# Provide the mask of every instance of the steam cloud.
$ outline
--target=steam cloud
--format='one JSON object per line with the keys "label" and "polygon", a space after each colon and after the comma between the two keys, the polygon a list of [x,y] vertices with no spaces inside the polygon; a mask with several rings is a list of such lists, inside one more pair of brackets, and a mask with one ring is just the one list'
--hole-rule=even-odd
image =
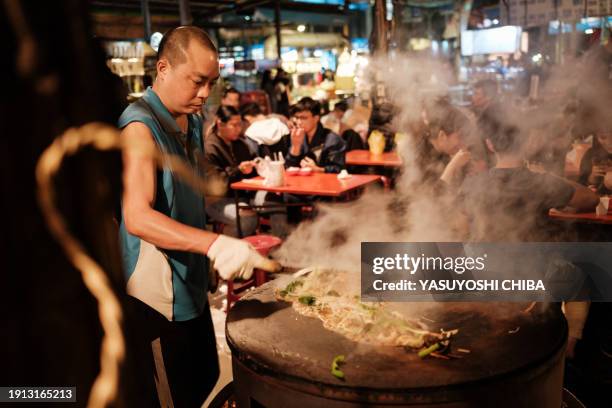
{"label": "steam cloud", "polygon": [[[442,196],[433,188],[420,182],[424,169],[417,165],[417,150],[413,124],[420,120],[423,107],[446,95],[453,80],[452,67],[431,59],[400,56],[401,57],[372,59],[368,67],[369,72],[361,77],[376,79],[385,85],[388,99],[399,109],[391,126],[397,131],[411,135],[398,146],[404,165],[394,191],[384,191],[380,188],[370,188],[356,201],[349,203],[319,205],[320,212],[316,219],[301,223],[274,256],[285,264],[293,266],[318,266],[358,272],[360,268],[360,242],[365,241],[393,242],[464,241],[476,239],[480,237],[465,235],[463,225],[455,225],[457,219],[451,214],[459,207],[456,199]],[[590,128],[599,126],[595,119],[606,117],[596,108],[610,106],[606,101],[610,98],[609,88],[594,81],[590,66],[580,58],[550,71],[548,79],[538,94],[548,102],[543,106],[531,105],[508,99],[502,101],[505,124],[518,127],[520,138],[529,141],[528,148],[533,150],[549,143],[570,146],[576,132],[576,126],[583,124],[584,116],[574,108],[577,100],[590,101]],[[507,232],[505,241],[515,241],[525,234],[520,227],[533,225],[533,219],[517,219],[511,213],[499,221],[498,227]],[[590,78],[590,86],[584,86],[584,78]]]}

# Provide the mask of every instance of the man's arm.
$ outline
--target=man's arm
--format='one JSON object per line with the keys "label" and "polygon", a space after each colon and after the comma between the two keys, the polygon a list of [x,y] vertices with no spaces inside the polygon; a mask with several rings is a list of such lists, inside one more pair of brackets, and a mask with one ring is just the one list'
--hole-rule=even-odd
{"label": "man's arm", "polygon": [[338,173],[345,168],[345,163],[346,143],[337,135],[331,132],[327,137],[325,144],[321,153],[321,159],[319,165],[324,168],[326,173]]}
{"label": "man's arm", "polygon": [[295,127],[291,129],[289,149],[285,158],[285,167],[301,167],[301,161],[304,157],[304,154],[302,152],[302,146],[305,136],[304,130],[300,128]]}
{"label": "man's arm", "polygon": [[122,208],[125,225],[128,232],[160,248],[205,254],[219,235],[183,224],[153,209],[153,203],[155,198],[156,174],[156,166],[154,160],[141,151],[154,151],[155,147],[153,139],[149,129],[145,124],[138,122],[133,122],[124,129],[121,136],[126,144],[138,146],[138,151],[124,150],[123,156],[124,166],[123,176],[124,190],[122,200]]}
{"label": "man's arm", "polygon": [[549,173],[549,175],[558,179],[570,185],[574,188],[574,192],[570,200],[567,205],[579,211],[594,211],[600,201],[599,196],[588,188],[583,185],[567,179]]}

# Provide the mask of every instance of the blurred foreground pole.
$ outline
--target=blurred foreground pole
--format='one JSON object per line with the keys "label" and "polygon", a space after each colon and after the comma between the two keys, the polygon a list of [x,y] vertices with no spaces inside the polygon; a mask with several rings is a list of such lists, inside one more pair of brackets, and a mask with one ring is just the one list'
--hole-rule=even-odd
{"label": "blurred foreground pole", "polygon": [[[385,0],[375,0],[374,8],[372,32],[370,38],[370,46],[371,52],[374,57],[386,57],[388,50],[388,34],[389,30],[388,23],[386,20],[386,7]],[[372,95],[372,100],[374,105],[378,105],[386,101],[386,94],[383,80],[384,72],[374,72],[374,87]]]}
{"label": "blurred foreground pole", "polygon": [[[0,347],[0,385],[5,386],[76,386],[77,407],[85,405],[93,382],[100,369],[100,347],[101,331],[96,302],[85,286],[78,271],[67,260],[62,249],[50,234],[38,206],[34,170],[40,155],[56,137],[69,128],[96,121],[114,125],[125,104],[122,81],[110,72],[105,63],[105,55],[91,33],[87,0],[66,0],[59,2],[25,2],[6,0],[0,3],[1,66],[0,119],[0,183],[2,191],[0,200],[2,265],[0,307],[1,342]],[[72,232],[89,253],[106,272],[119,299],[125,300],[124,281],[114,220],[120,197],[121,165],[120,154],[85,150],[64,162],[55,184],[57,205]],[[137,389],[131,384],[138,371],[133,363],[136,350],[129,349],[122,369],[117,407],[138,407]],[[125,314],[124,325],[129,326],[129,314]]]}

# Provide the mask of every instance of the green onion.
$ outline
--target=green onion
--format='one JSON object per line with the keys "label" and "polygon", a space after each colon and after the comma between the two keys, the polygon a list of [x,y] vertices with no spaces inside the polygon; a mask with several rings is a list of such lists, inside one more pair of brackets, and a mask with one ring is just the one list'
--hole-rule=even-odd
{"label": "green onion", "polygon": [[345,355],[338,355],[334,357],[334,358],[331,365],[331,374],[337,378],[342,379],[344,379],[344,373],[339,368],[340,363],[344,363],[345,359]]}
{"label": "green onion", "polygon": [[314,296],[308,295],[304,295],[306,296],[300,296],[298,299],[299,302],[305,305],[311,306],[314,305],[316,300]]}
{"label": "green onion", "polygon": [[423,358],[439,349],[440,348],[440,344],[438,343],[434,343],[434,344],[430,346],[419,351],[418,354],[419,357]]}
{"label": "green onion", "polygon": [[295,289],[303,285],[304,282],[301,280],[297,280],[289,283],[285,289],[286,292],[289,293],[293,292]]}

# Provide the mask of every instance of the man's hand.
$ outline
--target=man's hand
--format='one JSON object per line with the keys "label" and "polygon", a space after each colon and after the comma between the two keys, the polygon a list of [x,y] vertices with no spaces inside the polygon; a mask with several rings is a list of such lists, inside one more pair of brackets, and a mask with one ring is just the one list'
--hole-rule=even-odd
{"label": "man's hand", "polygon": [[589,184],[599,184],[605,176],[608,169],[608,167],[604,165],[594,165],[593,164],[591,173],[589,176],[588,180]]}
{"label": "man's hand", "polygon": [[280,269],[280,265],[276,262],[260,255],[250,244],[245,241],[233,238],[220,234],[209,248],[207,255],[213,262],[213,266],[224,280],[232,280],[236,278],[248,279],[252,276],[254,268],[262,269],[270,272],[274,272]]}
{"label": "man's hand", "polygon": [[303,168],[310,168],[315,172],[324,172],[325,170],[324,168],[317,165],[315,161],[308,157],[306,157],[301,161],[300,166]]}
{"label": "man's hand", "polygon": [[300,156],[301,150],[305,135],[304,129],[296,126],[291,131],[290,135],[291,141],[291,145],[290,154],[294,156]]}
{"label": "man's hand", "polygon": [[461,170],[470,162],[471,158],[471,152],[464,150],[459,150],[452,158],[444,170],[440,178],[443,181],[450,184],[453,182]]}
{"label": "man's hand", "polygon": [[240,171],[244,174],[250,174],[253,170],[254,165],[252,161],[244,161],[240,163],[238,167]]}

